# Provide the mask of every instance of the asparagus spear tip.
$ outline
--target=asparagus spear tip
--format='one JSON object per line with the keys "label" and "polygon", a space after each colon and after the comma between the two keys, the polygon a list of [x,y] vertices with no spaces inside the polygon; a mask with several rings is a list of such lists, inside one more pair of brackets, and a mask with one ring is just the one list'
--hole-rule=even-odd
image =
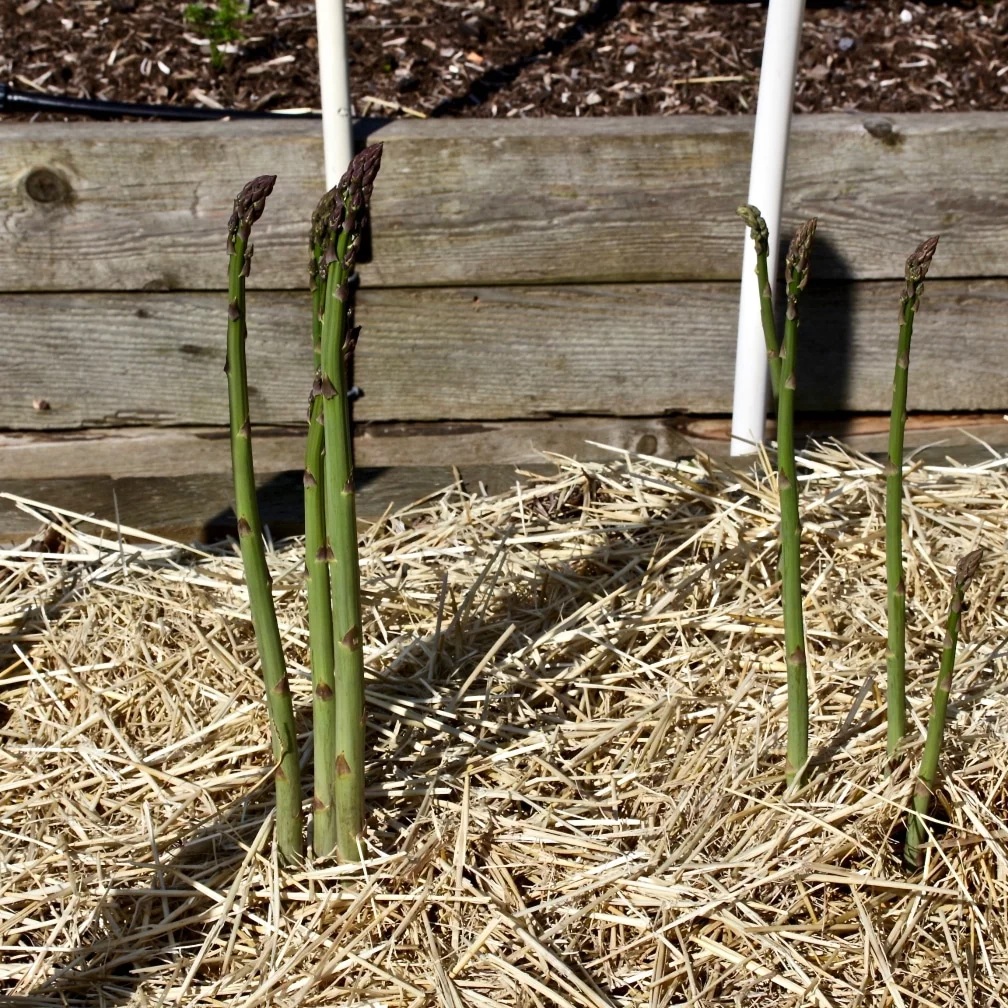
{"label": "asparagus spear tip", "polygon": [[906,605],[902,550],[902,515],[903,493],[902,470],[905,426],[907,414],[908,373],[914,319],[919,306],[923,283],[938,243],[938,236],[933,236],[920,244],[905,261],[906,285],[900,300],[900,329],[893,383],[886,479],[887,650],[887,751],[892,760],[906,732],[905,613]]}
{"label": "asparagus spear tip", "polygon": [[736,212],[748,226],[754,243],[756,258],[755,270],[760,301],[761,324],[763,331],[773,395],[775,400],[779,397],[781,364],[780,359],[780,348],[773,308],[773,294],[768,271],[769,237],[769,229],[758,208],[752,205],[742,205]]}

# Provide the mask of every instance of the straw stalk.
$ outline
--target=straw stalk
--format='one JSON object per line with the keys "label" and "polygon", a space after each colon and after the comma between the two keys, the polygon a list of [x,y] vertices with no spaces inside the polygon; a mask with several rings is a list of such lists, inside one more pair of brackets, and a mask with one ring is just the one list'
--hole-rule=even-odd
{"label": "straw stalk", "polygon": [[906,733],[905,666],[905,586],[902,555],[903,454],[907,399],[909,356],[914,320],[920,301],[924,280],[938,243],[938,236],[923,241],[907,259],[905,269],[906,285],[901,297],[900,326],[897,357],[894,374],[887,463],[886,514],[886,555],[888,614],[887,679],[887,750],[891,759]]}
{"label": "straw stalk", "polygon": [[797,302],[807,282],[809,254],[818,219],[812,218],[804,224],[794,236],[787,255],[785,274],[787,305],[780,357],[780,380],[778,402],[778,490],[780,505],[780,570],[784,621],[788,700],[787,752],[785,774],[789,785],[799,778],[808,759],[808,697],[801,582],[800,526],[794,440],[794,401],[796,385],[796,357],[798,325]]}
{"label": "straw stalk", "polygon": [[295,724],[283,650],[272,595],[272,583],[265,557],[257,500],[252,451],[245,348],[246,337],[245,280],[249,274],[253,250],[248,241],[253,223],[258,220],[277,177],[266,175],[251,180],[238,194],[228,226],[229,290],[226,369],[228,384],[231,450],[238,534],[270,717],[276,799],[278,852],[281,860],[288,863],[302,854],[302,817],[300,775]]}

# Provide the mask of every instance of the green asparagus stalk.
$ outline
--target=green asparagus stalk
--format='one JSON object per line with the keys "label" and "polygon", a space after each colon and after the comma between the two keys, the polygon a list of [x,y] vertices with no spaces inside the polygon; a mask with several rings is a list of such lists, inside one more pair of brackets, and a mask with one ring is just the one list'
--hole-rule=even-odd
{"label": "green asparagus stalk", "polygon": [[923,860],[923,845],[928,833],[926,820],[934,792],[955,658],[960,619],[964,604],[964,595],[969,583],[977,571],[983,552],[979,548],[962,557],[956,566],[952,587],[952,597],[948,614],[938,677],[933,694],[932,711],[928,725],[924,751],[912,801],[913,809],[908,818],[907,831],[904,849],[904,860],[907,866],[913,868],[920,867]]}
{"label": "green asparagus stalk", "polygon": [[887,750],[891,759],[906,732],[905,669],[905,586],[902,555],[902,539],[903,455],[907,397],[909,357],[914,318],[919,305],[924,280],[938,243],[938,237],[934,236],[921,243],[905,262],[906,287],[901,297],[899,342],[894,375],[887,464],[886,527],[886,553],[888,609],[887,686]]}
{"label": "green asparagus stalk", "polygon": [[745,205],[738,208],[736,212],[748,226],[756,249],[756,271],[761,310],[761,317],[774,399],[779,399],[781,373],[780,346],[774,316],[772,289],[768,273],[769,233],[767,225],[759,210],[754,205]]}
{"label": "green asparagus stalk", "polygon": [[336,740],[336,714],[333,629],[330,592],[329,553],[325,530],[323,456],[324,431],[322,421],[321,374],[322,320],[326,286],[322,260],[333,196],[327,193],[313,216],[310,246],[309,276],[313,310],[312,325],[315,376],[308,411],[309,429],[304,473],[305,541],[313,699],[314,753],[313,850],[316,857],[328,857],[336,848],[336,792],[335,788]]}
{"label": "green asparagus stalk", "polygon": [[346,362],[358,335],[348,327],[349,305],[348,282],[355,264],[373,184],[380,166],[382,147],[376,144],[357,155],[336,187],[328,222],[323,262],[326,268],[326,288],[322,332],[320,389],[323,404],[324,452],[324,503],[327,538],[324,547],[330,566],[335,667],[336,721],[335,730],[335,784],[337,849],[342,860],[360,860],[359,840],[364,825],[364,686],[358,548]]}
{"label": "green asparagus stalk", "polygon": [[788,721],[786,779],[790,786],[802,772],[808,757],[808,697],[801,582],[800,527],[794,440],[794,401],[796,385],[796,355],[798,325],[797,303],[808,278],[809,254],[818,219],[812,218],[801,227],[792,240],[787,256],[785,274],[787,305],[780,359],[780,381],[778,403],[778,487],[781,515],[781,548],[780,569],[784,620],[788,697]]}
{"label": "green asparagus stalk", "polygon": [[251,180],[237,196],[228,226],[229,292],[226,372],[228,377],[231,450],[239,541],[270,716],[276,797],[278,854],[286,864],[303,854],[300,774],[295,724],[284,656],[272,595],[272,583],[266,561],[256,494],[252,449],[245,350],[246,332],[245,279],[249,274],[253,250],[248,241],[252,226],[259,218],[277,177],[265,175]]}

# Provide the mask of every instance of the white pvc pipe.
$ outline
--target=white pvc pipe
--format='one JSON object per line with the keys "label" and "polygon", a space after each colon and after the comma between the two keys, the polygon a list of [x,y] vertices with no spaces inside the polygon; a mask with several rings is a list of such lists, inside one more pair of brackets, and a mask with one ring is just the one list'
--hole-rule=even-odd
{"label": "white pvc pipe", "polygon": [[322,114],[326,188],[330,189],[339,181],[353,155],[352,127],[345,22],[344,0],[316,0],[317,31],[320,91]]}
{"label": "white pvc pipe", "polygon": [[[748,201],[761,211],[769,230],[768,271],[772,285],[776,279],[781,210],[796,72],[805,0],[769,0],[754,131]],[[752,453],[763,439],[766,413],[768,368],[755,269],[755,248],[746,230],[742,271],[734,385],[731,455]]]}

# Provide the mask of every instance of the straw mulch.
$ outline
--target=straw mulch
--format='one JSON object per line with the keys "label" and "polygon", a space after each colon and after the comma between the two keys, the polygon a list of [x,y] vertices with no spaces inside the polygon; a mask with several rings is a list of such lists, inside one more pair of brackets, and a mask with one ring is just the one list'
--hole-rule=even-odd
{"label": "straw mulch", "polygon": [[[3,557],[0,784],[0,1002],[15,1005],[467,1006],[862,1005],[994,1005],[1008,998],[1008,704],[1003,690],[1008,458],[973,467],[918,467],[908,476],[907,502],[912,742],[894,775],[885,774],[883,480],[878,464],[826,446],[805,456],[803,490],[813,766],[809,787],[795,795],[783,788],[785,680],[776,574],[776,500],[764,467],[746,476],[702,460],[674,462],[617,454],[609,465],[560,461],[558,474],[493,498],[453,488],[374,525],[363,544],[370,736],[368,861],[361,867],[316,863],[278,872],[271,850],[268,726],[235,550],[197,551],[163,543],[122,544],[113,530],[40,510],[58,532]],[[922,740],[954,561],[976,545],[988,549],[964,622],[933,842],[921,873],[906,875],[896,848]],[[306,630],[300,548],[281,544],[271,558],[310,767]]]}

